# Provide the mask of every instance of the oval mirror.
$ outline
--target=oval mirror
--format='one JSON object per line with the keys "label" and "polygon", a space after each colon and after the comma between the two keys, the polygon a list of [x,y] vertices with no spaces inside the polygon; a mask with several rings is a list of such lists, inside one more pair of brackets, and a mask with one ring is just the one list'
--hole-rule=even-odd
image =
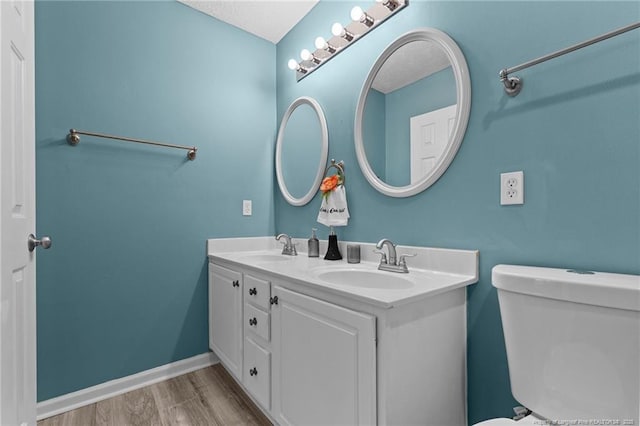
{"label": "oval mirror", "polygon": [[371,69],[361,91],[357,107],[354,127],[355,145],[358,162],[365,177],[374,188],[383,194],[394,197],[406,197],[414,195],[429,187],[444,173],[456,154],[466,131],[471,106],[471,89],[469,71],[463,54],[453,39],[443,32],[435,29],[425,28],[412,31],[399,37],[384,50]]}
{"label": "oval mirror", "polygon": [[325,116],[318,102],[310,97],[300,97],[291,104],[283,116],[277,137],[276,146],[276,175],[280,190],[287,202],[295,206],[303,206],[312,200],[316,193],[323,177],[328,154],[328,131]]}

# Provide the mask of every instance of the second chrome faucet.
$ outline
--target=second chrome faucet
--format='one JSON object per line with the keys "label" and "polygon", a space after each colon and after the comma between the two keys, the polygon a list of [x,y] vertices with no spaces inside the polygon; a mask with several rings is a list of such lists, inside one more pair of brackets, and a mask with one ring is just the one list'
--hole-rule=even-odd
{"label": "second chrome faucet", "polygon": [[[377,269],[381,270],[402,273],[408,273],[409,271],[406,262],[406,258],[416,256],[416,254],[404,254],[397,257],[396,246],[391,240],[384,238],[379,241],[376,245],[377,253],[381,254],[381,259]],[[386,246],[387,248],[388,255],[382,250]]]}

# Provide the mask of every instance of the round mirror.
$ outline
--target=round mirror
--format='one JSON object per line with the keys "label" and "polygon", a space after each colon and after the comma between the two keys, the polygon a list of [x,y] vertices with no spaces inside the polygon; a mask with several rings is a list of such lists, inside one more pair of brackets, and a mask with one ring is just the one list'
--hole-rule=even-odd
{"label": "round mirror", "polygon": [[276,144],[276,174],[279,187],[284,198],[291,204],[295,206],[302,206],[312,200],[316,193],[323,177],[328,154],[328,133],[326,120],[323,112],[317,101],[308,97],[300,97],[293,102],[284,114],[278,133]]}
{"label": "round mirror", "polygon": [[356,150],[359,165],[365,177],[377,191],[393,197],[406,197],[414,195],[429,187],[445,172],[458,150],[466,130],[470,111],[471,91],[469,72],[464,56],[455,42],[445,33],[436,29],[426,28],[412,31],[398,38],[385,49],[372,67],[361,91],[357,107],[354,131]]}

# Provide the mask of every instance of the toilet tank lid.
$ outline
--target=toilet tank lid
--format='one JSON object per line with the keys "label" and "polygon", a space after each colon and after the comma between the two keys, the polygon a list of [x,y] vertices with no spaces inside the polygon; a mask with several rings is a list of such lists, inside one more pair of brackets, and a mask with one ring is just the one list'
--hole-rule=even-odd
{"label": "toilet tank lid", "polygon": [[501,290],[560,300],[606,307],[636,311],[640,311],[640,276],[600,272],[586,273],[564,269],[511,265],[496,265],[492,270],[492,282],[495,287]]}

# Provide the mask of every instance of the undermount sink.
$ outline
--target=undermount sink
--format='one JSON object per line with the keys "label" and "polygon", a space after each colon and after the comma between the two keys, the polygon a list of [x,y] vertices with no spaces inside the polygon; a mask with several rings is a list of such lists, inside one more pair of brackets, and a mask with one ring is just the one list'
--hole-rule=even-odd
{"label": "undermount sink", "polygon": [[352,268],[341,268],[337,269],[314,271],[314,275],[319,279],[332,284],[355,287],[392,290],[397,289],[407,289],[414,286],[413,282],[404,276],[398,275],[392,273],[375,270],[367,270]]}
{"label": "undermount sink", "polygon": [[249,262],[263,262],[284,261],[291,260],[293,256],[284,255],[280,254],[266,253],[249,253],[239,256],[243,260]]}

